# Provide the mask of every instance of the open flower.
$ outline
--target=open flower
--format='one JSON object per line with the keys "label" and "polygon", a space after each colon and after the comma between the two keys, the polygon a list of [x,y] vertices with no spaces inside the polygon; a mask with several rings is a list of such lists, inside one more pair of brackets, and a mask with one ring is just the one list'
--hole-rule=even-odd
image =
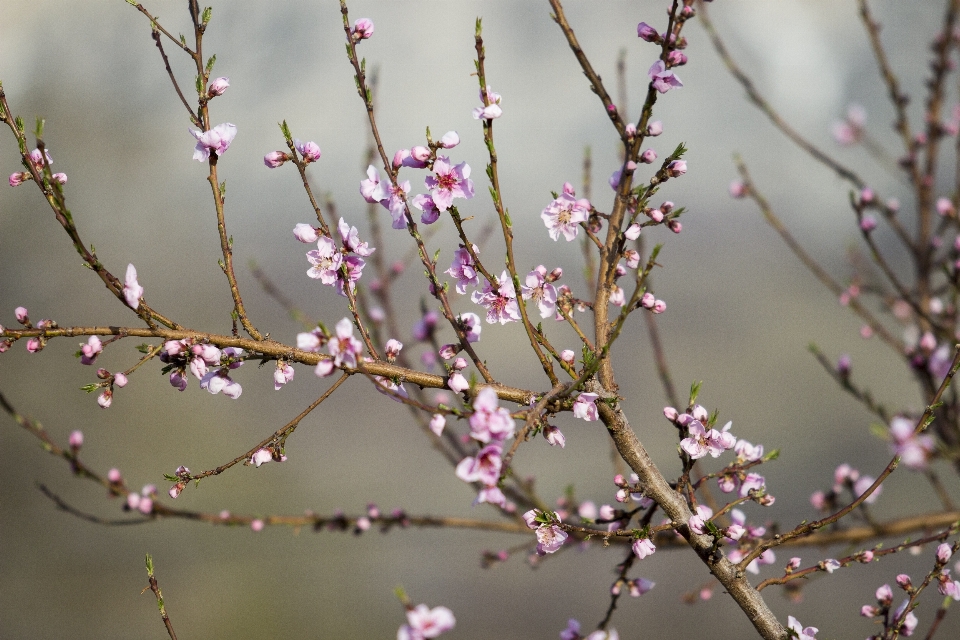
{"label": "open flower", "polygon": [[425,187],[431,190],[430,194],[435,207],[440,212],[446,211],[451,205],[454,198],[459,198],[471,199],[474,194],[473,182],[469,179],[470,167],[464,162],[452,167],[448,158],[444,156],[438,156],[434,164],[434,176],[427,176],[425,180]]}
{"label": "open flower", "polygon": [[648,72],[652,84],[655,89],[662,94],[675,87],[682,87],[683,85],[679,78],[673,72],[666,69],[665,63],[661,60],[657,60],[650,68]]}
{"label": "open flower", "polygon": [[228,123],[223,123],[203,132],[195,129],[188,130],[198,141],[194,151],[193,159],[200,161],[207,161],[211,152],[215,152],[218,156],[222,156],[229,147],[237,132],[237,128],[234,124]]}

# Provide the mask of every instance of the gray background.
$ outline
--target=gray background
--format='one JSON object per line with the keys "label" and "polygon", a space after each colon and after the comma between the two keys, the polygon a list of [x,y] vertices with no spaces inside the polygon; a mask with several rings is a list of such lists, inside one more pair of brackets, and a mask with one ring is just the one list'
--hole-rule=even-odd
{"label": "gray background", "polygon": [[[454,638],[555,638],[571,616],[589,626],[602,617],[619,551],[566,552],[531,571],[520,554],[492,570],[479,569],[480,551],[511,547],[529,538],[458,531],[409,531],[364,535],[217,528],[174,520],[132,527],[99,527],[58,512],[35,488],[40,480],[80,508],[111,518],[120,508],[40,449],[6,418],[0,436],[0,637],[166,638],[145,582],[143,553],[152,553],[179,637],[392,637],[404,617],[392,589],[402,584],[415,602],[448,605],[459,619]],[[666,243],[654,284],[669,307],[660,324],[677,383],[704,380],[703,402],[734,422],[735,435],[784,451],[764,472],[778,503],[768,510],[747,507],[752,519],[793,523],[815,515],[807,500],[812,490],[829,488],[832,469],[845,460],[874,475],[888,462],[887,445],[869,435],[870,417],[833,386],[805,348],[814,341],[832,356],[852,353],[856,378],[890,406],[917,409],[920,399],[895,353],[858,335],[859,324],[789,254],[749,203],[729,200],[733,151],[743,154],[761,188],[808,249],[843,281],[850,275],[844,252],[857,238],[843,183],[792,148],[741,96],[695,21],[686,29],[691,64],[677,71],[686,86],[661,97],[656,113],[666,130],[652,145],[663,157],[681,140],[689,146],[689,173],[660,192],[688,209],[681,236],[655,231],[649,237]],[[215,223],[203,166],[193,161],[187,119],[167,80],[143,16],[122,2],[36,0],[0,18],[0,77],[15,113],[47,118],[46,139],[82,235],[118,276],[134,261],[151,305],[190,327],[228,333],[230,299],[218,267]],[[464,143],[450,155],[473,166],[479,196],[460,209],[483,220],[493,214],[486,193],[481,129],[469,114],[478,101],[472,61],[474,17],[483,15],[489,83],[504,96],[496,131],[504,197],[516,224],[518,264],[564,266],[568,284],[583,292],[579,249],[549,240],[538,214],[566,179],[579,185],[583,147],[593,148],[595,205],[610,209],[606,178],[617,165],[617,141],[544,2],[352,2],[350,18],[371,17],[377,32],[360,50],[381,71],[380,128],[389,151],[423,142],[423,129],[458,131]],[[309,172],[316,192],[330,192],[342,215],[365,231],[365,206],[357,193],[366,141],[365,120],[344,53],[339,8],[327,2],[218,3],[204,46],[233,86],[212,104],[213,122],[234,122],[240,133],[220,165],[242,289],[254,322],[277,339],[291,341],[299,329],[254,283],[246,266],[253,259],[309,313],[331,325],[345,314],[342,298],[305,276],[304,248],[289,231],[313,216],[292,167],[268,172],[262,154],[283,146],[276,122],[286,118],[297,138],[317,140],[324,156]],[[302,367],[289,387],[274,393],[269,372],[245,366],[237,375],[245,390],[237,402],[191,388],[179,395],[150,366],[134,376],[107,412],[79,390],[95,373],[72,360],[77,346],[67,339],[29,356],[20,344],[0,358],[0,389],[64,443],[73,428],[85,431],[84,460],[98,470],[118,466],[132,487],[156,481],[182,463],[197,471],[224,463],[290,419],[327,385]],[[289,463],[234,470],[183,494],[178,508],[257,514],[358,512],[370,501],[416,513],[494,517],[424,441],[405,413],[357,378],[308,419],[288,442]],[[726,0],[710,7],[733,52],[785,117],[910,209],[907,191],[859,150],[836,150],[829,126],[854,100],[867,106],[871,132],[896,154],[887,107],[853,2]],[[85,271],[33,186],[0,189],[0,322],[10,327],[18,304],[65,326],[132,322],[132,317]],[[691,609],[679,602],[680,594],[710,581],[705,568],[688,554],[661,552],[638,567],[659,586],[641,599],[622,601],[614,622],[624,638],[750,635],[747,621],[722,594]],[[816,578],[796,604],[774,589],[764,592],[775,612],[821,628],[821,637],[864,637],[874,628],[857,614],[880,584],[931,565],[930,552]],[[634,120],[656,48],[635,38],[636,22],[665,25],[664,2],[569,2],[568,16],[596,69],[613,89],[617,52],[626,47],[630,77],[629,112]],[[560,423],[568,442],[562,452],[536,440],[515,461],[551,501],[571,482],[583,499],[612,502],[611,471],[603,428],[567,418]],[[660,413],[663,401],[639,317],[623,337],[616,367],[632,424],[668,476],[676,472],[675,439]],[[942,12],[941,5],[883,2],[876,7],[892,62],[915,97],[926,77],[927,43]],[[483,327],[482,354],[505,383],[523,385],[539,379],[536,368],[511,356],[526,343],[518,327]],[[914,514],[933,499],[917,477],[898,471],[875,508],[879,515]],[[424,291],[415,266],[401,282],[400,307],[409,330]],[[156,0],[147,6],[171,32],[190,31],[183,2]],[[97,363],[115,371],[135,361],[131,347],[111,346]],[[807,565],[856,549],[778,551],[777,568],[796,552]],[[0,175],[20,170],[13,138],[0,134]],[[386,255],[398,259],[409,249],[406,235],[388,230]],[[185,89],[193,84],[188,62],[167,46]],[[433,241],[448,264],[453,238],[448,224]],[[917,611],[926,626],[938,602],[931,597]],[[574,348],[572,336],[558,332],[557,344]]]}

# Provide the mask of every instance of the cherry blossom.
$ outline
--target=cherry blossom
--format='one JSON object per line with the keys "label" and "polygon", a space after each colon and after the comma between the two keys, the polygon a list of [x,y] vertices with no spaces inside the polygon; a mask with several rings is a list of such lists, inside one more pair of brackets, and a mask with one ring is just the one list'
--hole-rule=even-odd
{"label": "cherry blossom", "polygon": [[528,273],[525,280],[526,284],[522,286],[522,298],[536,301],[542,318],[547,318],[553,316],[556,311],[556,306],[557,294],[556,289],[553,285],[546,281],[546,268],[542,265],[538,265],[536,268]]}
{"label": "cherry blossom", "polygon": [[315,372],[317,376],[324,377],[329,376],[335,368],[342,366],[352,368],[357,368],[357,359],[363,349],[363,344],[353,336],[353,323],[347,318],[343,318],[336,324],[336,335],[329,340],[328,347],[329,354],[334,358],[321,360],[317,365]]}
{"label": "cherry blossom", "polygon": [[649,538],[635,539],[632,545],[633,553],[640,559],[642,559],[656,552],[656,548],[652,541]]}
{"label": "cherry blossom", "polygon": [[469,419],[471,437],[481,443],[501,442],[512,437],[514,433],[515,425],[514,421],[507,409],[499,406],[499,399],[494,389],[488,386],[481,389],[474,400],[473,407],[474,412]]}
{"label": "cherry blossom", "polygon": [[356,227],[348,225],[344,219],[340,218],[338,225],[338,230],[345,248],[349,251],[355,253],[360,256],[367,257],[376,251],[376,249],[368,247],[368,243],[360,241]]}
{"label": "cherry blossom", "polygon": [[295,371],[289,363],[283,362],[279,362],[274,372],[274,386],[275,390],[280,390],[283,386],[294,378]]}
{"label": "cherry blossom", "polygon": [[[455,251],[453,261],[449,269],[444,272],[457,279],[456,291],[461,294],[465,294],[467,286],[471,285],[475,286],[479,285],[479,275],[469,251],[462,246]],[[477,246],[473,245],[474,254],[478,255],[478,251]]]}
{"label": "cherry blossom", "polygon": [[342,262],[342,256],[332,239],[328,237],[322,237],[317,241],[318,249],[309,251],[306,255],[310,263],[314,265],[307,272],[308,276],[315,279],[320,279],[323,284],[332,285],[336,284],[339,278],[339,269]]}
{"label": "cherry blossom", "polygon": [[314,141],[302,142],[298,139],[294,139],[294,148],[301,154],[304,163],[311,163],[320,159],[322,152],[318,145]]}
{"label": "cherry blossom", "polygon": [[424,603],[410,609],[406,612],[408,624],[401,626],[397,635],[397,640],[420,640],[439,637],[441,634],[454,628],[456,621],[451,610],[442,606],[431,609]]}
{"label": "cherry blossom", "polygon": [[598,409],[596,405],[596,401],[600,396],[595,393],[587,393],[585,392],[578,395],[573,406],[573,413],[574,417],[582,419],[586,421],[595,421],[599,419]]}
{"label": "cherry blossom", "polygon": [[369,18],[361,18],[355,21],[354,27],[351,33],[352,37],[355,42],[372,37],[374,30],[374,24]]}

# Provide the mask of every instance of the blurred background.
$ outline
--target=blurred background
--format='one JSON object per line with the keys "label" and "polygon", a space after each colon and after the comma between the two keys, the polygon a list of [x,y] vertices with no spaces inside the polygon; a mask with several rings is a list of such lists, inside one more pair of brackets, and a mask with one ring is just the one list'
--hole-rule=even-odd
{"label": "blurred background", "polygon": [[[269,528],[261,533],[170,520],[128,527],[100,527],[61,512],[36,488],[40,481],[78,508],[106,518],[120,517],[120,505],[41,450],[34,439],[3,416],[0,437],[0,636],[7,638],[165,638],[142,563],[152,553],[169,612],[180,638],[392,638],[405,617],[392,589],[401,584],[413,601],[450,607],[459,621],[449,638],[555,638],[573,616],[589,628],[603,617],[620,550],[571,549],[531,569],[522,552],[492,569],[480,569],[481,552],[520,545],[531,537],[452,530],[351,534]],[[892,409],[921,409],[921,399],[899,357],[878,341],[860,339],[858,322],[789,253],[750,203],[729,198],[734,152],[742,155],[761,190],[807,249],[843,283],[851,276],[847,253],[858,238],[845,184],[790,145],[742,96],[694,19],[687,28],[689,65],[676,70],[685,86],[660,97],[655,114],[665,133],[650,142],[662,158],[684,141],[689,174],[667,184],[658,196],[688,208],[680,235],[654,229],[647,240],[664,243],[654,290],[669,306],[658,322],[680,391],[702,379],[701,402],[732,422],[735,435],[783,453],[763,469],[775,506],[746,506],[751,521],[793,523],[815,517],[808,495],[832,484],[832,469],[845,461],[874,476],[889,462],[888,444],[870,435],[871,417],[832,383],[806,348],[814,342],[832,358],[851,354],[855,379]],[[219,268],[215,218],[203,165],[193,161],[189,122],[166,77],[145,17],[120,0],[73,3],[35,0],[0,19],[0,77],[12,108],[31,128],[35,115],[47,119],[45,138],[81,234],[117,276],[133,261],[151,306],[192,329],[229,333],[230,296]],[[352,2],[350,17],[373,19],[377,31],[359,50],[379,73],[378,124],[389,153],[456,129],[463,142],[450,156],[471,165],[478,196],[459,208],[479,226],[494,214],[486,192],[481,126],[469,114],[479,103],[472,63],[474,18],[483,17],[488,82],[504,97],[495,129],[504,198],[515,224],[520,267],[561,266],[574,293],[585,291],[580,247],[550,240],[539,215],[565,180],[581,186],[584,148],[592,149],[594,204],[609,211],[608,175],[618,166],[618,142],[544,2],[454,2]],[[204,47],[232,86],[211,104],[213,123],[233,122],[240,132],[220,164],[241,289],[254,324],[277,340],[293,341],[300,328],[258,287],[248,265],[254,261],[310,316],[331,326],[346,313],[343,298],[306,276],[305,247],[290,235],[295,223],[312,221],[312,211],[292,166],[269,172],[261,157],[284,144],[276,123],[286,118],[296,138],[318,141],[324,157],[310,169],[311,182],[366,239],[366,206],[357,193],[365,169],[366,121],[344,53],[340,8],[332,0],[216,3]],[[101,473],[117,466],[131,487],[158,483],[181,463],[196,471],[225,463],[290,420],[330,384],[301,367],[290,385],[275,393],[270,371],[244,366],[235,376],[245,389],[238,401],[201,392],[195,380],[181,395],[151,365],[136,373],[106,412],[78,387],[95,381],[95,370],[74,361],[75,342],[59,339],[35,356],[19,345],[0,357],[0,389],[20,411],[40,420],[62,444],[75,428],[87,436],[81,457]],[[425,441],[408,414],[355,378],[310,416],[287,442],[288,463],[237,468],[184,492],[176,507],[239,514],[360,513],[369,502],[418,514],[496,517]],[[853,101],[866,106],[868,130],[896,157],[900,152],[889,130],[892,117],[853,0],[723,0],[709,9],[736,58],[783,116],[813,141],[857,168],[884,197],[900,197],[906,216],[913,212],[907,189],[859,148],[839,149],[829,131]],[[133,324],[133,317],[85,269],[34,187],[0,188],[0,323],[13,327],[16,305],[63,325]],[[722,594],[690,608],[680,596],[711,582],[705,567],[687,553],[662,551],[633,570],[659,585],[642,599],[622,599],[613,623],[625,638],[747,637],[753,633],[743,614]],[[596,70],[614,91],[617,56],[626,50],[629,118],[635,122],[657,48],[635,37],[639,20],[665,29],[664,2],[567,2],[567,15]],[[857,614],[879,586],[904,571],[917,577],[932,565],[932,551],[814,578],[797,603],[772,587],[763,594],[782,620],[791,614],[829,637],[865,637],[875,627]],[[566,418],[557,422],[568,439],[563,451],[537,440],[522,448],[514,462],[551,502],[573,483],[578,498],[608,504],[614,497],[609,448],[602,426]],[[668,478],[678,470],[674,430],[660,414],[666,401],[653,367],[643,322],[635,316],[615,356],[625,407],[638,434]],[[911,116],[918,123],[930,41],[943,11],[941,3],[909,4],[875,2],[888,54],[913,102]],[[480,352],[503,383],[529,387],[541,378],[519,327],[484,326]],[[873,511],[880,517],[917,514],[935,505],[931,490],[905,469],[890,479]],[[396,290],[408,350],[420,353],[410,333],[426,291],[414,265]],[[171,33],[191,33],[184,1],[154,0],[145,5]],[[783,550],[761,577],[775,576],[793,554],[807,566],[856,548]],[[113,371],[129,367],[138,357],[130,340],[109,347],[96,363]],[[376,248],[393,261],[408,255],[409,237],[386,228],[386,244]],[[0,134],[0,175],[20,170],[14,138]],[[446,269],[456,240],[448,223],[430,240]],[[194,84],[187,58],[166,46],[185,93]],[[572,335],[549,325],[558,347],[579,350]],[[938,601],[932,596],[916,612],[926,630]],[[482,253],[492,265],[503,245],[494,237]],[[953,637],[960,625],[948,615],[941,637]],[[422,174],[407,172],[417,192]]]}

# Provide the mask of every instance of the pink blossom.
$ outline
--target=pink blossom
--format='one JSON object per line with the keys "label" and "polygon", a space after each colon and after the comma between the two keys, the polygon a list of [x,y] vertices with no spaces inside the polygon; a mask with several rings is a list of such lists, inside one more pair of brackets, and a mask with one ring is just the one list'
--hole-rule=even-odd
{"label": "pink blossom", "polygon": [[83,444],[84,438],[82,431],[78,430],[71,431],[69,438],[69,445],[72,450],[77,451],[81,448]]}
{"label": "pink blossom", "polygon": [[456,131],[449,131],[442,136],[440,142],[440,147],[446,149],[454,148],[460,143],[460,139]]}
{"label": "pink blossom", "polygon": [[537,304],[542,318],[547,318],[553,316],[556,311],[556,303],[557,295],[555,287],[546,280],[546,268],[542,265],[538,265],[536,268],[528,273],[525,280],[526,284],[522,286],[522,299],[533,299]]}
{"label": "pink blossom", "polygon": [[765,480],[763,476],[755,473],[748,473],[744,479],[741,485],[739,493],[740,497],[748,497],[751,491],[765,491]]}
{"label": "pink blossom", "polygon": [[479,316],[473,313],[463,313],[457,316],[458,320],[462,323],[468,343],[474,343],[479,341],[482,328]]}
{"label": "pink blossom", "polygon": [[[479,285],[479,275],[469,251],[462,246],[454,252],[454,259],[449,269],[444,272],[457,279],[456,291],[461,294],[465,294],[467,285],[471,285],[475,286]],[[476,254],[478,250],[474,244],[473,249]]]}
{"label": "pink blossom", "polygon": [[29,153],[28,160],[38,171],[42,172],[44,167],[44,157],[45,157],[47,165],[52,165],[53,161],[49,149],[45,149],[43,153],[41,153],[40,149],[36,148]]}
{"label": "pink blossom", "polygon": [[951,199],[944,197],[940,197],[936,202],[936,209],[939,215],[946,217],[956,217],[956,210]]}
{"label": "pink blossom", "polygon": [[295,372],[293,368],[289,363],[283,362],[278,362],[278,365],[274,371],[274,386],[275,390],[279,390],[284,385],[292,380]]}
{"label": "pink blossom", "polygon": [[431,197],[437,209],[442,212],[447,210],[452,204],[453,199],[458,198],[471,199],[474,194],[473,182],[469,179],[470,167],[464,162],[454,166],[450,165],[449,158],[439,155],[433,165],[434,176],[426,176],[425,181],[426,188],[431,190]]}
{"label": "pink blossom", "polygon": [[586,421],[595,421],[599,419],[598,410],[596,402],[600,395],[593,393],[588,393],[584,392],[579,394],[574,403],[573,408],[573,413],[574,417],[582,419]]}
{"label": "pink blossom", "polygon": [[481,90],[480,99],[484,102],[483,106],[475,108],[472,113],[474,119],[481,119],[490,120],[498,118],[502,115],[502,110],[500,106],[501,98],[500,94],[493,92],[488,84],[485,92]]}
{"label": "pink blossom", "polygon": [[520,320],[521,318],[513,282],[505,269],[495,283],[486,282],[482,291],[476,291],[470,296],[473,302],[482,306],[487,310],[486,321],[491,324],[498,322],[502,324]]}
{"label": "pink blossom", "polygon": [[548,424],[543,429],[543,434],[548,443],[552,446],[560,446],[560,448],[565,448],[565,437],[561,431],[557,427]]}
{"label": "pink blossom", "polygon": [[95,335],[88,337],[88,342],[85,344],[81,344],[81,356],[80,360],[82,364],[87,365],[92,364],[103,349],[102,343],[99,337]]}
{"label": "pink blossom", "polygon": [[407,214],[406,197],[410,190],[410,181],[405,181],[396,185],[387,185],[386,190],[386,197],[380,201],[381,205],[388,209],[392,218],[392,229],[405,229],[407,226]]}
{"label": "pink blossom", "polygon": [[742,439],[737,441],[734,449],[737,454],[738,462],[754,462],[760,460],[763,456],[764,450],[763,445],[753,445],[747,441]]}
{"label": "pink blossom", "polygon": [[688,524],[691,530],[698,534],[704,534],[706,531],[706,523],[713,515],[713,511],[708,507],[704,505],[698,505],[694,515],[689,519]]}
{"label": "pink blossom", "polygon": [[495,442],[482,448],[475,457],[466,457],[457,465],[455,475],[466,482],[480,482],[486,486],[493,486],[497,484],[502,466],[502,447],[499,443]]}
{"label": "pink blossom", "polygon": [[657,60],[650,68],[648,72],[653,87],[662,94],[675,87],[682,87],[683,85],[679,78],[671,71],[666,70],[665,63],[661,60]]}
{"label": "pink blossom", "polygon": [[576,354],[571,350],[564,350],[560,352],[560,357],[562,361],[571,366],[574,366],[576,361]]}
{"label": "pink blossom", "polygon": [[140,299],[143,295],[144,289],[138,282],[136,269],[133,264],[128,264],[123,291],[124,296],[127,303],[130,307],[136,310],[138,308]]}
{"label": "pink blossom", "polygon": [[194,151],[193,159],[200,161],[207,161],[211,152],[216,153],[218,157],[223,155],[229,147],[233,140],[237,132],[236,126],[230,123],[223,123],[203,132],[195,129],[188,130],[198,141]]}
{"label": "pink blossom", "polygon": [[369,165],[367,171],[368,179],[361,181],[360,192],[363,198],[369,203],[375,203],[380,202],[388,197],[386,192],[381,182],[379,172],[373,165]]}
{"label": "pink blossom", "polygon": [[925,470],[935,446],[933,437],[928,434],[915,434],[915,422],[903,416],[896,416],[890,422],[890,433],[892,440],[892,448],[895,455],[901,456],[901,462],[908,467],[915,470]]}
{"label": "pink blossom", "polygon": [[716,459],[724,450],[733,448],[733,444],[722,434],[714,429],[707,430],[701,421],[694,419],[687,424],[689,437],[681,440],[680,447],[693,459],[699,459],[709,454]]}
{"label": "pink blossom", "polygon": [[440,210],[438,209],[431,196],[427,194],[419,194],[411,200],[411,204],[416,208],[422,212],[421,217],[421,223],[428,225],[432,224],[438,220],[440,215]]}
{"label": "pink blossom", "polygon": [[302,142],[295,138],[294,143],[295,148],[301,155],[304,163],[311,163],[320,159],[322,152],[318,145],[314,141]]}
{"label": "pink blossom", "polygon": [[352,33],[352,37],[355,42],[361,40],[370,38],[374,32],[374,23],[369,19],[365,18],[361,18],[357,20],[356,19]]}
{"label": "pink blossom", "polygon": [[97,401],[99,406],[104,409],[108,408],[112,405],[113,394],[112,390],[108,388],[103,391],[98,397]]}
{"label": "pink blossom", "polygon": [[287,161],[291,159],[289,155],[282,151],[278,150],[269,153],[264,156],[264,164],[269,168],[276,168],[282,166]]}
{"label": "pink blossom", "polygon": [[364,257],[370,256],[377,249],[368,247],[368,243],[360,241],[356,227],[348,225],[343,218],[340,218],[338,225],[338,230],[344,247],[349,251]]}
{"label": "pink blossom", "polygon": [[633,552],[639,559],[643,559],[656,552],[656,548],[652,541],[648,538],[634,540],[632,547]]}
{"label": "pink blossom", "polygon": [[455,393],[460,393],[469,389],[469,383],[460,371],[455,371],[450,374],[446,385]]}
{"label": "pink blossom", "polygon": [[225,396],[235,399],[241,395],[242,391],[241,385],[230,378],[224,369],[212,369],[201,378],[200,387],[215,395],[222,391]]}
{"label": "pink blossom", "polygon": [[229,84],[229,77],[218,77],[209,84],[207,94],[210,98],[222,95],[230,85]]}
{"label": "pink blossom", "polygon": [[845,121],[839,121],[834,123],[832,129],[832,134],[836,142],[842,146],[847,146],[855,144],[862,139],[864,132],[864,127],[866,119],[866,113],[862,106],[855,104],[849,106],[847,115]]}
{"label": "pink blossom", "polygon": [[639,22],[637,29],[638,37],[648,42],[655,43],[660,43],[661,39],[656,30],[645,22]]}
{"label": "pink blossom", "polygon": [[656,151],[651,148],[646,150],[642,153],[640,157],[640,161],[645,164],[650,164],[654,162],[658,157]]}
{"label": "pink blossom", "polygon": [[10,187],[15,187],[32,178],[31,174],[24,172],[15,172],[10,175],[8,180]]}
{"label": "pink blossom", "polygon": [[258,468],[263,464],[273,461],[273,454],[271,450],[264,448],[259,449],[251,456],[250,463],[251,464]]}
{"label": "pink blossom", "polygon": [[647,129],[647,136],[656,137],[662,134],[663,130],[662,121],[655,121],[648,124]]}
{"label": "pink blossom", "polygon": [[687,172],[687,163],[683,160],[674,160],[667,165],[666,172],[670,177],[679,177]]}
{"label": "pink blossom", "polygon": [[794,632],[797,640],[816,640],[815,636],[818,631],[818,628],[810,627],[803,628],[800,622],[792,616],[788,616],[788,628]]}
{"label": "pink blossom", "polygon": [[306,255],[310,263],[314,265],[307,272],[308,277],[319,279],[324,284],[333,286],[338,280],[340,266],[342,262],[342,256],[333,241],[327,237],[322,237],[317,241],[318,249],[309,251]]}
{"label": "pink blossom", "polygon": [[348,318],[343,318],[336,324],[336,335],[329,340],[328,347],[329,354],[334,358],[321,360],[316,367],[316,375],[323,377],[330,375],[336,367],[344,366],[351,368],[357,368],[357,357],[362,353],[363,345],[359,340],[353,337],[353,325]]}
{"label": "pink blossom", "polygon": [[909,602],[908,598],[899,606],[895,613],[895,619],[902,620],[902,626],[900,629],[900,635],[907,637],[911,636],[914,632],[918,624],[918,619],[912,611],[904,613]]}
{"label": "pink blossom", "polygon": [[572,189],[568,192],[565,188],[563,193],[549,204],[540,214],[552,240],[557,241],[561,232],[568,242],[576,238],[579,231],[579,224],[588,220],[591,205],[587,199],[575,199]]}
{"label": "pink blossom", "polygon": [[403,625],[398,632],[397,640],[418,640],[434,638],[454,628],[456,621],[450,609],[440,606],[431,609],[424,604],[420,604],[406,612],[408,625]]}
{"label": "pink blossom", "polygon": [[259,532],[263,530],[265,526],[264,520],[258,518],[253,520],[250,525],[252,531]]}
{"label": "pink blossom", "polygon": [[507,409],[499,406],[499,399],[494,389],[486,385],[477,394],[473,402],[473,413],[469,419],[471,431],[469,436],[482,443],[501,442],[512,437],[514,433],[515,425],[514,421]]}
{"label": "pink blossom", "polygon": [[[876,479],[870,476],[864,475],[855,481],[854,486],[854,492],[858,497],[867,491]],[[867,504],[872,504],[876,502],[883,490],[883,486],[881,484],[870,496],[866,498],[864,502]]]}
{"label": "pink blossom", "polygon": [[559,516],[554,514],[557,523],[541,524],[536,530],[536,534],[538,542],[536,549],[538,555],[544,555],[556,552],[564,543],[569,535],[557,524],[560,520]]}
{"label": "pink blossom", "polygon": [[434,414],[429,423],[429,426],[431,430],[435,435],[439,436],[441,435],[446,424],[446,418],[441,414]]}
{"label": "pink blossom", "polygon": [[581,626],[578,620],[572,618],[568,620],[567,628],[561,632],[559,636],[560,640],[579,640],[581,637],[580,632]]}
{"label": "pink blossom", "polygon": [[66,174],[61,172],[53,173],[52,176],[53,181],[54,181],[61,185],[65,185],[68,181],[68,178]]}
{"label": "pink blossom", "polygon": [[319,241],[320,236],[317,228],[309,224],[302,223],[298,223],[293,230],[293,234],[298,241],[309,244]]}
{"label": "pink blossom", "polygon": [[119,372],[114,375],[114,385],[120,388],[125,387],[128,381],[127,377],[123,372]]}

